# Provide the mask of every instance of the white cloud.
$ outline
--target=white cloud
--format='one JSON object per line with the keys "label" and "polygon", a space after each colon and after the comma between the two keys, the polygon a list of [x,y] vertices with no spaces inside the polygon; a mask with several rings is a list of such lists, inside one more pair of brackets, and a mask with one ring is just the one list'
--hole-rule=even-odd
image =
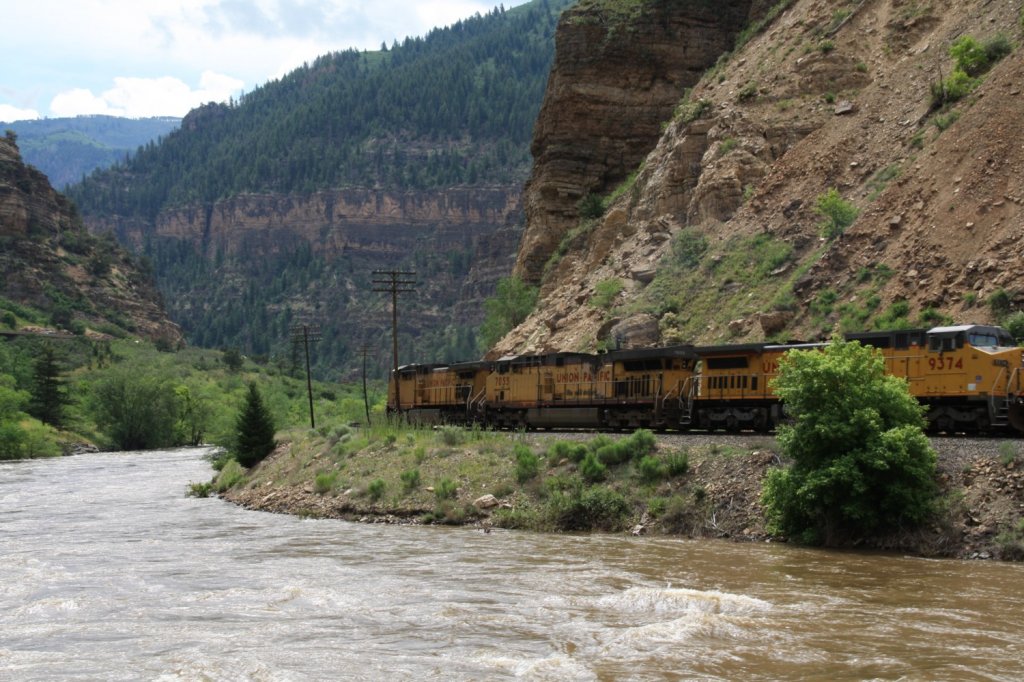
{"label": "white cloud", "polygon": [[[243,81],[249,90],[325,53],[352,48],[373,50],[409,36],[421,36],[433,29],[493,8],[498,0],[293,0],[32,0],[5,4],[5,25],[19,27],[0,40],[0,64],[18,64],[18,68],[0,69],[0,99],[28,114],[33,109],[49,117],[81,112],[133,115],[180,115],[200,102],[224,100],[242,85],[195,82],[196,75],[208,70]],[[153,106],[141,102],[143,92],[155,98]],[[506,9],[526,0],[505,0]],[[156,102],[171,107],[159,111]]]}
{"label": "white cloud", "polygon": [[211,101],[222,102],[239,94],[245,84],[241,80],[211,71],[204,71],[201,76],[198,89],[193,89],[180,79],[168,76],[156,78],[114,77],[114,87],[96,96],[89,90],[77,88],[60,93],[54,97],[49,107],[53,116],[62,117],[93,114],[103,114],[133,118],[156,116],[184,116],[192,108]]}
{"label": "white cloud", "polygon": [[37,119],[41,117],[37,111],[30,109],[22,109],[6,104],[0,104],[0,122],[7,122],[9,123],[17,121]]}

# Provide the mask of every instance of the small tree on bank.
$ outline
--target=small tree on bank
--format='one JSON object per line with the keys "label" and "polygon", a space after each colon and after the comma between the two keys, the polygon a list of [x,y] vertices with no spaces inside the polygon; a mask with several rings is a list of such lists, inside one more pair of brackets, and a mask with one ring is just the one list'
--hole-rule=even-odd
{"label": "small tree on bank", "polygon": [[790,468],[769,471],[762,496],[771,532],[782,533],[808,544],[838,545],[856,538],[913,526],[923,521],[933,509],[936,455],[924,433],[923,409],[910,394],[904,379],[885,375],[883,356],[871,348],[836,340],[822,351],[790,351],[783,359],[773,388],[783,401],[794,424],[780,426],[777,439],[785,454],[794,459]]}
{"label": "small tree on bank", "polygon": [[254,382],[249,387],[245,403],[236,421],[234,457],[242,465],[248,468],[257,464],[273,451],[276,445],[274,439],[275,429],[272,418]]}

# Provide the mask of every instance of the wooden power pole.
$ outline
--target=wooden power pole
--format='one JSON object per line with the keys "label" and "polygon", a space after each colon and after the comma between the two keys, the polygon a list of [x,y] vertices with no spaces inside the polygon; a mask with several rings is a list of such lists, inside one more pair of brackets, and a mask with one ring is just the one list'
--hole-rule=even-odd
{"label": "wooden power pole", "polygon": [[315,423],[311,383],[309,351],[309,344],[320,340],[321,336],[321,331],[319,325],[307,324],[304,323],[296,325],[291,328],[293,342],[297,342],[302,341],[305,351],[305,358],[310,419],[311,429],[315,429]]}
{"label": "wooden power pole", "polygon": [[399,361],[397,328],[398,330],[398,294],[414,292],[416,283],[414,277],[416,273],[412,271],[388,270],[374,270],[372,274],[379,278],[371,280],[373,284],[380,285],[372,290],[378,292],[390,292],[392,299],[392,330],[393,370],[392,374],[395,388],[396,408],[400,408],[401,404],[397,371]]}

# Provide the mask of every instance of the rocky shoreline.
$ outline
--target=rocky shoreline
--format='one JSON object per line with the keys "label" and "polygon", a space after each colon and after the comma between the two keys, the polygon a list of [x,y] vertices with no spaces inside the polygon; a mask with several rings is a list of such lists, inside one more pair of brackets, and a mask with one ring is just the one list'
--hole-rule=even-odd
{"label": "rocky shoreline", "polygon": [[[937,482],[942,496],[942,509],[931,523],[912,531],[857,541],[853,547],[900,552],[924,556],[970,559],[1023,559],[1024,533],[1019,532],[1024,511],[1024,462],[1019,454],[1021,443],[991,438],[935,438],[932,442],[938,454]],[[679,480],[661,485],[658,495],[689,495],[696,501],[681,514],[657,516],[639,508],[624,531],[636,534],[676,534],[687,537],[756,542],[785,540],[766,533],[760,501],[761,485],[767,470],[782,463],[773,438],[751,434],[738,436],[676,434],[659,436],[659,450],[682,449],[690,453],[690,470]],[[330,491],[319,490],[313,476],[286,480],[261,479],[255,475],[260,468],[271,468],[293,458],[293,441],[285,440],[266,461],[254,469],[249,480],[224,491],[222,498],[252,510],[371,523],[419,524],[432,519],[432,497],[407,496],[375,501],[356,485]],[[534,503],[522,488],[501,490],[491,499],[468,483],[459,488],[456,502],[474,512],[455,522],[485,529],[502,524],[495,511],[520,509]],[[576,466],[564,460],[553,464],[541,474],[545,478],[573,474]],[[530,435],[518,437],[533,447],[542,447],[552,436]],[[569,433],[556,436],[560,440],[587,440],[594,435]]]}

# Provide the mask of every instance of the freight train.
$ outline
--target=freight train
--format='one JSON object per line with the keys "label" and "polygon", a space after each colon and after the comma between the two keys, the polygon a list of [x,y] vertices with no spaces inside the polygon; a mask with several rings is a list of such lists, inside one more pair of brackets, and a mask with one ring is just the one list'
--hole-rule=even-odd
{"label": "freight train", "polygon": [[[420,423],[478,424],[492,428],[532,428],[689,430],[770,431],[784,418],[784,407],[772,387],[783,354],[793,349],[821,349],[822,343],[753,343],[705,346],[684,345],[593,354],[569,352],[503,357],[497,360],[441,364],[416,364],[399,367],[389,384],[388,410]],[[906,379],[911,393],[927,408],[926,417],[931,431],[951,433],[1024,433],[1024,348],[1015,345],[1009,333],[1000,327],[974,324],[918,329],[848,333],[845,338],[875,348],[883,355],[887,373]]]}

